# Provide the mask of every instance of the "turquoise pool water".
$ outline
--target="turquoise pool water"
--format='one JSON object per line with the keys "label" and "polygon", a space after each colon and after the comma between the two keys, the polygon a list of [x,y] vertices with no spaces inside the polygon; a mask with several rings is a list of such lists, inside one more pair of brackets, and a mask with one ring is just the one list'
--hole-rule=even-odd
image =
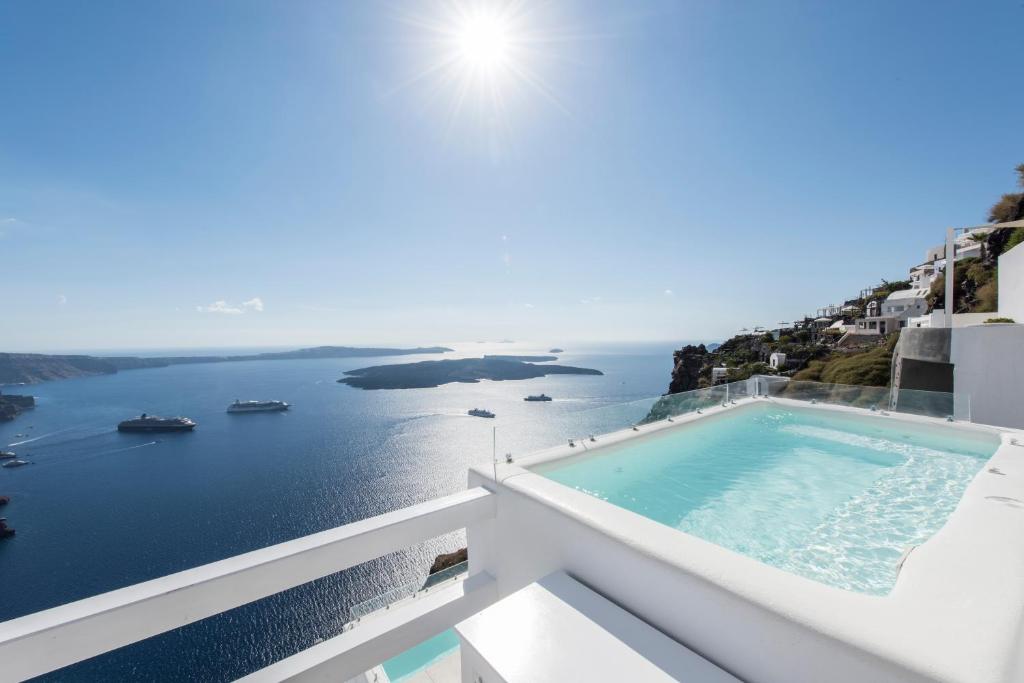
{"label": "turquoise pool water", "polygon": [[429,639],[393,658],[384,663],[383,667],[392,683],[397,683],[424,669],[455,650],[459,647],[459,639],[453,630],[449,629]]}
{"label": "turquoise pool water", "polygon": [[889,593],[895,581],[897,561],[906,547],[924,542],[941,527],[961,498],[966,487],[999,445],[994,436],[829,413],[819,410],[793,410],[760,404],[643,437],[588,455],[534,468],[540,474],[645,516],[776,567],[838,588],[878,595]]}

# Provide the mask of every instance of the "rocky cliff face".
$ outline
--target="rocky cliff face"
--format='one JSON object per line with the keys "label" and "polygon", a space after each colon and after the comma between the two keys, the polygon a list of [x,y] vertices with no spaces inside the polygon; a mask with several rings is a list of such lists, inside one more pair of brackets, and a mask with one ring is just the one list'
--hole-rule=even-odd
{"label": "rocky cliff face", "polygon": [[81,355],[56,355],[0,353],[0,384],[36,383],[49,380],[114,373],[118,370],[114,365],[100,358]]}
{"label": "rocky cliff face", "polygon": [[698,388],[701,372],[704,366],[712,357],[704,344],[699,345],[687,345],[673,353],[674,363],[668,393],[673,394],[692,390]]}
{"label": "rocky cliff face", "polygon": [[0,421],[7,421],[12,420],[24,410],[28,408],[34,407],[35,403],[34,397],[26,395],[10,395],[0,394]]}
{"label": "rocky cliff face", "polygon": [[726,366],[729,370],[728,381],[736,381],[745,379],[755,374],[779,374],[767,365],[771,352],[778,351],[787,354],[787,366],[779,372],[791,374],[805,367],[809,361],[828,356],[829,350],[826,345],[809,342],[810,334],[806,331],[793,331],[777,340],[769,333],[736,335],[720,345],[708,348],[703,345],[688,345],[674,352],[674,363],[668,393],[673,394],[711,386],[713,366]]}
{"label": "rocky cliff face", "polygon": [[430,575],[437,573],[468,560],[468,548],[462,548],[451,553],[441,554],[436,557],[429,570]]}

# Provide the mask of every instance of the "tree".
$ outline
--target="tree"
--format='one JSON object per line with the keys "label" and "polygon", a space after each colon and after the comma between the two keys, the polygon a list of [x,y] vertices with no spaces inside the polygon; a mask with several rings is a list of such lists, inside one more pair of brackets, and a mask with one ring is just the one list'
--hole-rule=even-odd
{"label": "tree", "polygon": [[[1004,194],[998,202],[992,206],[989,213],[988,220],[992,222],[1006,222],[1024,219],[1024,192],[1020,193],[1012,193]],[[1024,164],[1019,164],[1015,169],[1018,175],[1018,185],[1024,188]]]}

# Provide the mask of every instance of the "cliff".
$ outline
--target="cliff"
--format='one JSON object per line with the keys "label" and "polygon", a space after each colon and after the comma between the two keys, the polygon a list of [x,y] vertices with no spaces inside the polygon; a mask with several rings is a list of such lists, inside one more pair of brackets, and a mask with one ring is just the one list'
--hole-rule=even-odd
{"label": "cliff", "polygon": [[468,552],[467,548],[462,548],[451,553],[441,554],[436,557],[430,568],[428,573],[432,575],[454,566],[462,563],[468,561]]}
{"label": "cliff", "polygon": [[85,376],[116,373],[117,369],[115,365],[101,358],[82,355],[55,355],[0,353],[0,384],[36,383],[43,381]]}
{"label": "cliff", "polygon": [[35,403],[34,397],[27,395],[13,395],[0,393],[0,421],[11,421],[26,409],[34,407]]}
{"label": "cliff", "polygon": [[[673,356],[674,362],[668,393],[672,394],[697,389],[700,385],[700,378],[710,357],[709,352],[704,344],[698,345],[688,345],[674,352]],[[706,374],[710,373],[709,368]]]}
{"label": "cliff", "polygon": [[829,354],[829,347],[818,343],[811,343],[809,336],[802,331],[790,331],[790,334],[782,335],[777,339],[772,333],[736,335],[718,346],[707,347],[703,345],[687,345],[674,352],[674,361],[668,393],[673,394],[712,386],[712,367],[728,367],[727,381],[738,381],[756,374],[777,374],[768,364],[771,354],[776,351],[787,354],[787,363],[780,373],[789,375],[803,368],[812,360],[825,357]]}

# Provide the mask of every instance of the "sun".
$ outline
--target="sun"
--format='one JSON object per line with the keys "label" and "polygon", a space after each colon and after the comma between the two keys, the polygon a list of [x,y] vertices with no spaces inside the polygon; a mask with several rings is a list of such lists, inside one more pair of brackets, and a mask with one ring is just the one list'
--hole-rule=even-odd
{"label": "sun", "polygon": [[472,68],[484,70],[491,70],[507,65],[511,55],[512,29],[511,23],[495,11],[478,10],[470,14],[461,16],[454,32],[459,58]]}
{"label": "sun", "polygon": [[445,127],[446,135],[456,128],[456,121],[470,125],[459,127],[460,132],[486,128],[488,146],[509,133],[513,117],[527,116],[538,98],[568,114],[549,82],[554,67],[567,62],[563,51],[574,36],[560,27],[560,16],[548,0],[436,0],[415,4],[416,9],[401,15],[400,20],[410,28],[408,45],[417,49],[408,62],[420,66],[399,88],[416,85],[426,94],[428,104],[449,103]]}

